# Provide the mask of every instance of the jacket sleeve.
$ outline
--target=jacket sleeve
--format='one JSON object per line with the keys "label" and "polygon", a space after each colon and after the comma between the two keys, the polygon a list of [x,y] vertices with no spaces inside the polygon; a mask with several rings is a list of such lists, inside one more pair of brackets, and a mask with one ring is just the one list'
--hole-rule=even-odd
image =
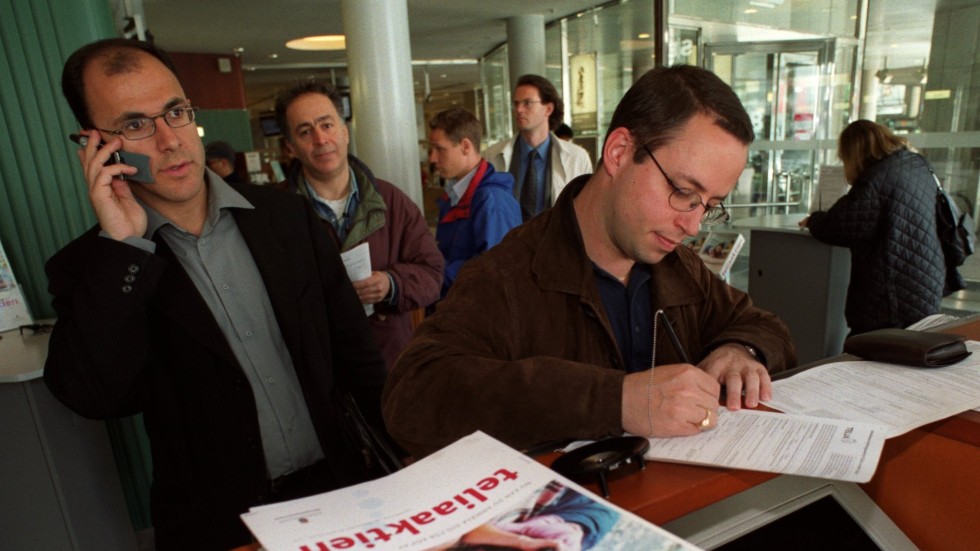
{"label": "jacket sleeve", "polygon": [[815,212],[810,217],[807,226],[811,234],[817,239],[828,244],[847,247],[875,238],[882,211],[882,199],[868,182],[856,182],[845,196],[840,198],[827,212]]}
{"label": "jacket sleeve", "polygon": [[510,230],[521,224],[520,206],[510,193],[496,188],[487,187],[478,190],[475,196],[471,210],[472,222],[472,248],[467,258],[455,260],[446,264],[443,288],[448,289],[454,284],[462,267],[467,261],[480,255],[499,243]]}
{"label": "jacket sleeve", "polygon": [[508,232],[522,222],[519,205],[510,193],[498,188],[487,187],[478,190],[477,196],[471,209],[471,214],[473,218],[473,237],[474,245],[472,258],[488,250],[499,243]]}
{"label": "jacket sleeve", "polygon": [[97,235],[92,231],[69,245],[49,260],[46,268],[53,305],[58,317],[50,339],[44,374],[45,382],[54,395],[76,413],[93,419],[105,419],[135,414],[143,409],[149,345],[148,305],[157,289],[166,264],[162,258],[133,246]]}
{"label": "jacket sleeve", "polygon": [[389,253],[389,258],[396,258],[385,269],[393,278],[398,290],[397,304],[390,306],[383,302],[375,305],[378,309],[405,312],[428,306],[439,299],[443,278],[444,259],[438,248],[434,237],[419,208],[402,192],[395,190],[389,208],[391,212],[390,220],[396,221],[395,226],[388,231],[392,236],[390,243],[398,249]]}
{"label": "jacket sleeve", "polygon": [[685,337],[691,340],[686,344],[699,352],[692,360],[696,363],[722,344],[735,343],[752,346],[762,357],[763,362],[769,372],[773,373],[794,367],[796,363],[796,352],[788,327],[774,314],[755,306],[747,294],[723,281],[707,268],[693,252],[678,249],[678,256],[685,256],[684,261],[691,273],[691,277],[703,290],[706,298],[695,311],[675,314],[685,320],[687,327]]}
{"label": "jacket sleeve", "polygon": [[[621,409],[623,372],[591,364],[559,358],[557,354],[527,353],[532,323],[560,323],[561,312],[545,321],[539,316],[521,314],[533,300],[498,283],[512,276],[487,262],[468,263],[446,299],[439,303],[435,313],[422,324],[388,377],[383,398],[385,421],[395,439],[416,456],[426,455],[478,429],[514,447],[524,449],[537,444],[568,438],[594,439],[621,434]],[[527,340],[514,335],[529,335]]]}

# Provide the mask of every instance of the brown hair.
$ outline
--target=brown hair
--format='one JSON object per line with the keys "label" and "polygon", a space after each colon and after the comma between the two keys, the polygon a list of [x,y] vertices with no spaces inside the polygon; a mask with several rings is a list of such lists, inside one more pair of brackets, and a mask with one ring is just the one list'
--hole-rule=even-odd
{"label": "brown hair", "polygon": [[553,110],[549,117],[549,130],[554,131],[563,122],[564,109],[563,102],[554,85],[546,78],[542,76],[533,74],[527,74],[519,76],[515,88],[522,86],[532,86],[536,88],[540,97],[542,104],[552,103]]}
{"label": "brown hair", "polygon": [[444,132],[449,139],[455,144],[461,143],[464,138],[469,140],[479,153],[482,136],[482,126],[479,120],[468,110],[459,107],[455,107],[440,112],[434,116],[428,125],[430,130],[438,129]]}
{"label": "brown hair", "polygon": [[342,95],[336,87],[323,80],[312,78],[307,80],[299,82],[290,88],[278,94],[275,101],[275,114],[276,122],[285,139],[291,142],[291,134],[286,115],[287,108],[301,96],[308,94],[319,94],[324,96],[332,102],[340,117],[344,118],[344,112]]}
{"label": "brown hair", "polygon": [[851,123],[842,132],[838,141],[838,156],[843,162],[846,180],[852,185],[866,168],[877,161],[900,149],[908,148],[908,141],[904,138],[897,136],[887,127],[869,120],[860,119]]}
{"label": "brown hair", "polygon": [[681,65],[669,67],[658,67],[645,73],[631,86],[619,103],[612,117],[606,138],[616,129],[621,127],[630,131],[636,145],[633,161],[639,164],[649,159],[641,145],[653,150],[675,139],[678,130],[697,114],[705,114],[711,116],[716,124],[744,144],[752,143],[754,136],[751,121],[737,96],[731,88],[713,73],[695,66]]}

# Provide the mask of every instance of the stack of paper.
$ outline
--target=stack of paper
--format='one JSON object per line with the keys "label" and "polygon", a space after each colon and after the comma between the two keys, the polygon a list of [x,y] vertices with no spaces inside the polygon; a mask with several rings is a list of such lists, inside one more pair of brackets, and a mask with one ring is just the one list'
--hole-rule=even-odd
{"label": "stack of paper", "polygon": [[784,412],[823,418],[849,420],[880,424],[886,428],[888,437],[898,436],[918,427],[980,406],[980,343],[967,340],[967,347],[973,354],[957,364],[939,368],[916,368],[863,360],[838,362],[822,365],[773,383],[773,399],[765,405]]}
{"label": "stack of paper", "polygon": [[968,340],[967,347],[973,354],[957,364],[940,368],[916,368],[863,360],[835,362],[816,367],[773,383],[773,399],[764,404],[783,413],[743,410],[732,412],[721,407],[716,428],[690,437],[652,439],[647,459],[809,476],[855,482],[866,482],[873,478],[885,440],[916,428],[980,406],[980,343]]}

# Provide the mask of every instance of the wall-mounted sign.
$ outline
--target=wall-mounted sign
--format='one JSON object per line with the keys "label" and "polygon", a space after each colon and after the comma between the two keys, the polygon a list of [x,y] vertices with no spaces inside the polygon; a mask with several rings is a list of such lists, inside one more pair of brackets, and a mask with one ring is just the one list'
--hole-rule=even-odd
{"label": "wall-mounted sign", "polygon": [[571,98],[566,99],[566,104],[570,106],[572,117],[572,126],[576,133],[588,131],[593,131],[597,129],[597,107],[598,103],[597,96],[596,53],[589,53],[571,56],[571,84],[570,88]]}

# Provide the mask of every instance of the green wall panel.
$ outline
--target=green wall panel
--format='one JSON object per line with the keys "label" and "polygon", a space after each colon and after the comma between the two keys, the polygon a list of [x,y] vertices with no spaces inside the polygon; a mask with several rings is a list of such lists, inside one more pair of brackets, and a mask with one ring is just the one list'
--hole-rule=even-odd
{"label": "green wall panel", "polygon": [[[79,128],[61,92],[60,79],[63,62],[78,47],[98,39],[117,36],[107,0],[0,0],[0,129],[5,140],[0,147],[0,239],[34,318],[50,318],[54,316],[43,268],[47,258],[95,223],[74,144],[69,142],[68,136]],[[134,527],[140,529],[150,526],[148,501],[151,467],[148,442],[140,415],[106,422]]]}
{"label": "green wall panel", "polygon": [[244,110],[200,110],[197,115],[196,124],[204,129],[205,133],[202,140],[206,143],[218,140],[228,142],[236,151],[241,152],[253,150],[252,132],[248,112]]}
{"label": "green wall panel", "polygon": [[60,68],[69,54],[82,44],[116,34],[106,0],[80,0],[68,2],[55,0],[0,0],[0,123],[8,140],[0,149],[0,237],[34,318],[53,318],[43,267],[48,257],[94,222],[74,147],[66,137],[78,128],[60,92]]}

